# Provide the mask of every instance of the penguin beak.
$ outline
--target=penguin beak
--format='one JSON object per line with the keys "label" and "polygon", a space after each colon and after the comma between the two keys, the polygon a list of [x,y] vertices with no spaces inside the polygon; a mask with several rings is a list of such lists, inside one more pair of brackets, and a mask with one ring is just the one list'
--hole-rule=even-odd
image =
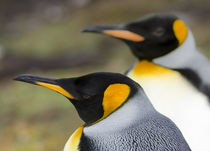
{"label": "penguin beak", "polygon": [[131,41],[136,42],[141,42],[145,40],[145,38],[144,37],[140,35],[125,29],[123,29],[123,26],[118,26],[102,25],[96,25],[94,26],[90,26],[85,28],[80,31],[83,32],[87,32],[100,33],[104,34],[117,38]]}
{"label": "penguin beak", "polygon": [[14,80],[20,81],[33,84],[45,87],[52,90],[57,92],[61,94],[70,99],[74,99],[74,97],[72,95],[59,85],[59,79],[50,78],[42,77],[26,74],[23,74],[21,75],[20,75],[14,78]]}

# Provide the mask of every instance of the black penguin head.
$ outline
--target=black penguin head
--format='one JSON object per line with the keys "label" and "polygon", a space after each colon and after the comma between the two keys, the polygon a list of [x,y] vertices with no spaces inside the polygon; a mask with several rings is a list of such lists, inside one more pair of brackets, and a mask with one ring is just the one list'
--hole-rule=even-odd
{"label": "black penguin head", "polygon": [[116,110],[132,96],[136,92],[139,85],[127,77],[120,74],[108,73],[96,73],[74,78],[55,79],[35,76],[26,74],[17,76],[15,80],[21,81],[38,85],[43,86],[50,89],[60,93],[69,99],[76,109],[78,113],[81,118],[87,125],[92,124],[104,119]]}
{"label": "black penguin head", "polygon": [[90,26],[82,30],[82,32],[93,32],[106,34],[122,40],[130,47],[135,56],[141,59],[145,59],[150,60],[167,54],[174,50],[182,44],[185,40],[188,32],[185,24],[175,16],[170,14],[155,14],[149,15],[144,17],[138,21],[130,22],[125,24],[113,26],[109,26],[103,25],[105,26],[98,25],[94,26]]}

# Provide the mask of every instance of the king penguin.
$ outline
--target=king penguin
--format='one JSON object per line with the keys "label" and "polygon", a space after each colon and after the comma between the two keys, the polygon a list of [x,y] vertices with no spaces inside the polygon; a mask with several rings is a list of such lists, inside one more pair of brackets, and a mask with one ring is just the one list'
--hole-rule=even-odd
{"label": "king penguin", "polygon": [[194,40],[194,38],[190,30],[184,22],[176,16],[171,14],[161,14],[154,14],[148,15],[138,20],[124,24],[111,26],[107,25],[102,25],[90,26],[82,30],[82,32],[90,32],[99,33],[111,36],[121,40],[127,44],[132,52],[139,60],[126,72],[126,75],[141,85],[154,106],[158,111],[173,120],[180,129],[193,151],[210,151],[210,108],[209,104],[210,96],[210,63],[208,59],[197,50]]}
{"label": "king penguin", "polygon": [[81,127],[76,130],[67,142],[64,148],[64,151],[132,151],[136,150],[141,151],[149,151],[153,150],[158,151],[168,150],[181,151],[189,151],[190,149],[183,136],[174,123],[169,119],[156,111],[153,107],[140,85],[135,82],[126,76],[116,73],[94,73],[83,76],[71,78],[57,79],[48,78],[24,74],[16,77],[15,80],[21,81],[42,86],[60,93],[66,97],[73,104],[84,123]]}

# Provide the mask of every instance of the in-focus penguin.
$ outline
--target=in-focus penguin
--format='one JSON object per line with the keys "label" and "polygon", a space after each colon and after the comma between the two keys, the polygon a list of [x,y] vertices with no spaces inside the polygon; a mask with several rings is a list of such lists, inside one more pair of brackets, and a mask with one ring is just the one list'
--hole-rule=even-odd
{"label": "in-focus penguin", "polygon": [[140,86],[134,81],[123,75],[115,73],[95,73],[87,75],[81,77],[60,79],[54,79],[29,75],[21,75],[16,77],[15,80],[26,82],[46,87],[50,89],[58,92],[68,98],[75,107],[80,117],[85,123],[84,125],[77,129],[67,142],[63,151],[132,151],[136,150],[141,151],[149,151],[153,150],[158,151],[168,150],[185,151],[189,151],[190,149],[181,133],[172,121],[160,114],[155,110]]}
{"label": "in-focus penguin", "polygon": [[94,32],[112,36],[125,42],[130,48],[132,52],[139,60],[130,68],[126,74],[132,79],[141,85],[154,106],[158,111],[173,120],[180,129],[193,151],[199,150],[206,151],[210,150],[210,108],[209,104],[210,94],[210,63],[208,59],[198,51],[197,51],[192,33],[182,20],[171,14],[153,14],[145,17],[140,20],[120,25],[112,26],[101,25],[95,26],[90,26],[82,30],[82,32]]}

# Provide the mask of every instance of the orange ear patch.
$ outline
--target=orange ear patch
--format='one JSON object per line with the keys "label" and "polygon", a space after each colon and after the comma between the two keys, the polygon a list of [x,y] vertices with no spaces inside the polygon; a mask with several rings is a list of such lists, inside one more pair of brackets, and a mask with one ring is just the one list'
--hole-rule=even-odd
{"label": "orange ear patch", "polygon": [[103,115],[102,119],[106,117],[111,113],[117,109],[119,107],[126,101],[128,96],[129,96],[130,92],[130,87],[128,85],[124,84],[113,84],[109,86],[104,93],[103,106],[104,111],[104,115]]}
{"label": "orange ear patch", "polygon": [[130,92],[130,87],[128,85],[124,84],[112,84],[105,90],[104,95],[102,106],[103,106],[104,113],[103,117],[98,120],[95,122],[90,125],[97,123],[102,120],[108,116],[118,108],[126,101],[128,96],[129,96]]}
{"label": "orange ear patch", "polygon": [[175,35],[179,42],[179,46],[180,45],[184,42],[186,38],[188,33],[187,28],[183,21],[179,20],[176,20],[173,25],[173,28]]}
{"label": "orange ear patch", "polygon": [[146,39],[142,36],[132,32],[125,30],[104,30],[104,34],[110,35],[114,37],[123,39],[132,41],[136,42],[140,42],[145,40]]}

